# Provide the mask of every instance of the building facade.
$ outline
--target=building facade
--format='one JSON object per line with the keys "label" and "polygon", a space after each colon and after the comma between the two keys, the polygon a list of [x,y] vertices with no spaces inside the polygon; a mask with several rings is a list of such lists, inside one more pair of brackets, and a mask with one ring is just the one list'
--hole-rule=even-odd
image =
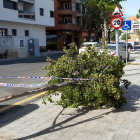
{"label": "building facade", "polygon": [[137,35],[136,32],[139,31],[140,31],[140,19],[135,16],[131,17],[130,17],[127,19],[132,21],[132,28],[129,32],[129,34],[131,37],[131,39],[127,40],[130,42],[135,45],[140,45],[140,39]]}
{"label": "building facade", "polygon": [[[52,0],[0,0],[0,38],[6,42],[6,41],[11,40],[12,37],[15,42],[17,48],[18,47],[26,47],[27,43],[27,40],[30,38],[35,38],[39,40],[39,46],[46,46],[46,32],[45,28],[48,27],[52,27],[55,25],[54,22],[54,18],[50,16],[53,14],[54,10],[54,1]],[[0,50],[9,46],[10,48],[11,44],[9,43],[6,44],[6,45],[1,42],[0,43]],[[21,44],[21,39],[23,43]]]}
{"label": "building facade", "polygon": [[[69,48],[68,44],[72,42],[76,42],[76,43],[79,48],[80,44],[81,46],[82,40],[85,42],[86,41],[86,37],[88,37],[87,31],[82,32],[81,28],[82,22],[82,12],[83,8],[81,4],[80,5],[80,0],[55,0],[54,3],[54,9],[55,9],[54,13],[55,23],[55,27],[46,27],[47,45],[47,49],[52,49],[63,50],[63,46],[66,46],[66,48]],[[83,40],[82,38],[82,34],[86,36],[83,36]]]}

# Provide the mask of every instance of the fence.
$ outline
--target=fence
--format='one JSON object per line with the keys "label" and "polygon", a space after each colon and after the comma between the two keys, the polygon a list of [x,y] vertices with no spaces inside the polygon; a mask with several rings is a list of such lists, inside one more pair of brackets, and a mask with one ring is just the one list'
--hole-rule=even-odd
{"label": "fence", "polygon": [[2,52],[2,58],[6,58],[12,56],[16,57],[17,59],[18,57],[18,51],[15,49],[4,49]]}

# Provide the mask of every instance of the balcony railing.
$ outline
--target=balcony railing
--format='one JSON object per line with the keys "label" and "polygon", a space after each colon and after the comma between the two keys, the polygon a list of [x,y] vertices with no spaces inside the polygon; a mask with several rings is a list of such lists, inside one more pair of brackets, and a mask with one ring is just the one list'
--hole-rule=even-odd
{"label": "balcony railing", "polygon": [[72,10],[72,8],[67,9],[61,8],[63,7],[58,7],[58,10]]}
{"label": "balcony railing", "polygon": [[60,22],[57,24],[71,24],[72,26],[72,22]]}
{"label": "balcony railing", "polygon": [[133,26],[133,28],[139,28],[139,26]]}
{"label": "balcony railing", "polygon": [[35,20],[35,13],[27,11],[22,10],[18,10],[18,16],[21,18],[23,18]]}

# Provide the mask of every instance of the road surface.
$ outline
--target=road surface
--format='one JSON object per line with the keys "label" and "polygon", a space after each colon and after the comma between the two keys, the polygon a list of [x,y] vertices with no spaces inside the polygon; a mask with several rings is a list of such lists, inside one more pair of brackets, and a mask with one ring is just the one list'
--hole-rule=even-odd
{"label": "road surface", "polygon": [[[8,59],[2,60],[1,58],[0,63],[0,76],[33,76],[42,77],[46,75],[47,71],[42,69],[44,65],[48,65],[49,63],[50,62],[46,62],[47,55],[45,56],[34,57],[26,58],[22,58],[7,60]],[[0,87],[0,97],[2,97],[17,93],[22,93],[30,90],[34,88],[9,87]],[[42,80],[44,79],[0,79],[0,83],[4,83],[19,84],[38,84],[44,81]],[[34,95],[29,95],[31,96],[26,96],[15,99],[14,99],[0,103],[0,109],[4,108],[5,107],[20,101],[30,97]],[[51,58],[56,60],[64,54],[65,53],[60,53],[56,54],[57,53],[49,55]],[[19,107],[23,105],[20,105],[16,107]],[[1,116],[1,112],[0,110],[0,114]],[[27,101],[26,103],[23,104],[27,104]]]}

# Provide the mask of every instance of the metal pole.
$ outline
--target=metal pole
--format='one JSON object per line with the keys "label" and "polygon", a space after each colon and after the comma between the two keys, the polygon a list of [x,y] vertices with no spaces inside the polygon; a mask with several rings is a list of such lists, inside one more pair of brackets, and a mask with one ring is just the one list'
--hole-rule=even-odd
{"label": "metal pole", "polygon": [[134,28],[133,30],[133,55],[134,53]]}
{"label": "metal pole", "polygon": [[119,56],[119,29],[116,29],[116,56]]}
{"label": "metal pole", "polygon": [[127,29],[126,32],[126,66],[127,64],[127,57],[128,53],[127,48]]}

